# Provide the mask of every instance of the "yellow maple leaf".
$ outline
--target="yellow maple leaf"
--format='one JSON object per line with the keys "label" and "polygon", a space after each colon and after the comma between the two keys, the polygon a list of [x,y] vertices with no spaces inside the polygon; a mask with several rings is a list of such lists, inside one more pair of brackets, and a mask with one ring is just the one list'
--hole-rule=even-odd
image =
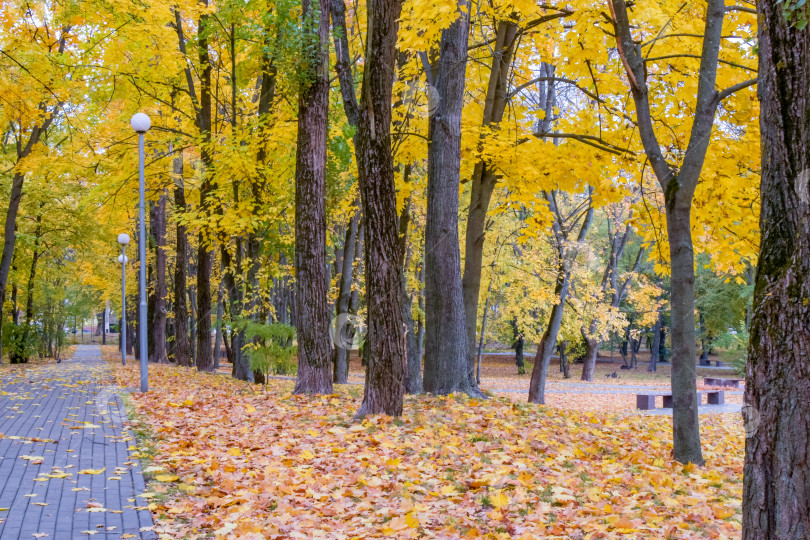
{"label": "yellow maple leaf", "polygon": [[489,499],[493,507],[497,509],[503,508],[503,507],[507,506],[509,502],[509,498],[506,494],[501,491],[497,491],[497,492],[490,496]]}

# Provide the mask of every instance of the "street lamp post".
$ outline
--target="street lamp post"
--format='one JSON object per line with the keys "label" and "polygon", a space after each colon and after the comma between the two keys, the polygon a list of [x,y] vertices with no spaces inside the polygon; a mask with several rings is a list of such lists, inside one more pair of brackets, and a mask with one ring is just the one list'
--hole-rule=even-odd
{"label": "street lamp post", "polygon": [[125,270],[128,259],[126,256],[126,247],[130,240],[129,236],[125,233],[121,233],[118,237],[118,242],[122,247],[122,254],[118,257],[118,261],[122,264],[122,276],[121,280],[122,292],[122,308],[119,331],[122,357],[122,365],[126,365],[126,289]]}
{"label": "street lamp post", "polygon": [[141,375],[140,380],[140,392],[148,392],[148,378],[147,321],[146,280],[146,246],[145,207],[144,148],[144,136],[151,126],[151,119],[145,113],[136,113],[131,120],[131,127],[138,133],[139,157],[139,240],[140,278],[140,304],[139,343]]}

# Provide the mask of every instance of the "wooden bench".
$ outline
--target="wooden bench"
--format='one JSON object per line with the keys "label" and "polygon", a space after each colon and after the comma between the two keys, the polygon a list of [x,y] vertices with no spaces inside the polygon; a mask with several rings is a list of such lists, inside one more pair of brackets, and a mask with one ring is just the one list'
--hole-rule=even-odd
{"label": "wooden bench", "polygon": [[[672,393],[649,393],[645,394],[637,394],[637,409],[646,410],[656,409],[656,398],[661,395],[663,399],[663,408],[672,408],[673,404]],[[724,404],[724,391],[719,390],[717,391],[709,391],[697,392],[697,397],[698,405],[700,405],[704,394],[707,396],[707,404],[712,405],[720,405]]]}
{"label": "wooden bench", "polygon": [[709,386],[715,386],[728,387],[739,388],[741,380],[739,379],[722,378],[710,377],[704,377],[704,385]]}
{"label": "wooden bench", "polygon": [[[711,367],[711,360],[700,360],[698,364],[698,367]],[[715,367],[726,367],[726,365],[724,361],[719,360],[715,360],[714,363],[715,363]]]}

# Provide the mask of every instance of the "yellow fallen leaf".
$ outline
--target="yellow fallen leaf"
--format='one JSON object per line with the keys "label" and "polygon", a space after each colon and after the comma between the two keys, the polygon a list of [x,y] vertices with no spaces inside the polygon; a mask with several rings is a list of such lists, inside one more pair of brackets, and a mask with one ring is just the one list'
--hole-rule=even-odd
{"label": "yellow fallen leaf", "polygon": [[503,508],[503,507],[507,506],[509,502],[509,498],[506,494],[501,491],[497,491],[492,495],[490,495],[489,499],[493,507],[497,509]]}
{"label": "yellow fallen leaf", "polygon": [[251,405],[252,404],[247,404],[245,408],[246,412],[248,413],[252,413],[256,412],[256,408]]}
{"label": "yellow fallen leaf", "polygon": [[155,479],[160,482],[173,482],[179,480],[179,478],[177,475],[169,474],[161,474],[163,475],[159,475],[155,476]]}
{"label": "yellow fallen leaf", "polygon": [[302,459],[306,460],[310,460],[314,458],[315,457],[313,453],[309,450],[304,450],[300,455]]}
{"label": "yellow fallen leaf", "polygon": [[99,469],[86,469],[79,471],[78,475],[79,474],[95,475],[103,473],[106,469],[106,466],[105,468]]}

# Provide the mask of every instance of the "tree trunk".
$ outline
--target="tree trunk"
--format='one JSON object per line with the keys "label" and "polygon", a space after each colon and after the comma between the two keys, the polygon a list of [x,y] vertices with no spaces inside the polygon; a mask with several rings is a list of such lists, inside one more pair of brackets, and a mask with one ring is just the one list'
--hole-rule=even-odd
{"label": "tree trunk", "polygon": [[[209,199],[214,188],[212,181],[214,170],[214,158],[211,152],[212,104],[211,84],[212,68],[207,39],[209,14],[200,14],[198,22],[198,46],[200,69],[200,103],[197,122],[197,126],[201,136],[200,154],[204,169],[200,192],[200,208],[204,215],[208,211]],[[197,278],[197,329],[196,366],[199,371],[212,371],[214,367],[212,355],[211,332],[212,299],[211,294],[211,278],[214,256],[209,233],[205,227],[201,227],[198,237]]]}
{"label": "tree trunk", "polygon": [[[610,0],[609,7],[613,19],[617,42],[617,52],[627,73],[636,110],[636,119],[646,156],[664,194],[668,237],[670,246],[672,324],[673,455],[678,462],[703,464],[697,412],[694,301],[694,260],[690,224],[690,214],[693,197],[700,178],[714,123],[716,111],[723,98],[717,90],[718,57],[722,39],[722,27],[726,8],[724,0],[707,0],[693,121],[688,144],[679,167],[669,164],[656,135],[650,105],[649,88],[646,83],[647,69],[631,31],[626,0]],[[748,81],[736,88],[732,87],[722,93],[726,96],[753,83]]]}
{"label": "tree trunk", "polygon": [[129,307],[126,319],[127,322],[125,330],[127,332],[126,347],[126,352],[127,356],[135,356],[135,350],[136,332],[135,321],[136,313],[133,307],[134,302],[128,302]]}
{"label": "tree trunk", "polygon": [[314,7],[311,0],[302,0],[302,18],[305,29],[304,41],[305,53],[312,56],[306,82],[300,88],[296,169],[295,230],[295,276],[298,347],[298,370],[294,394],[332,394],[332,380],[329,335],[328,280],[326,258],[326,216],[325,212],[329,77],[328,71],[329,45],[329,0],[320,0]]}
{"label": "tree trunk", "polygon": [[[190,308],[189,312],[190,318],[190,339],[191,351],[192,365],[196,367],[197,365],[197,312],[197,299],[196,288],[190,285],[188,297],[190,301],[189,304]],[[196,274],[196,266],[190,262],[189,265],[189,272],[192,276]]]}
{"label": "tree trunk", "polygon": [[[34,236],[34,245],[32,259],[26,290],[26,302],[25,317],[23,329],[23,333],[20,344],[24,344],[28,341],[28,337],[30,332],[34,314],[34,292],[38,261],[41,254],[39,250],[39,242],[41,234],[41,223],[42,217],[41,214],[36,217],[37,224]],[[14,351],[10,351],[9,360],[11,364],[27,363],[30,358],[16,355]]]}
{"label": "tree trunk", "polygon": [[150,226],[155,245],[154,286],[153,292],[154,298],[154,308],[150,337],[152,341],[152,348],[149,360],[153,362],[167,363],[168,359],[166,351],[166,321],[167,317],[166,300],[168,293],[168,288],[166,276],[166,214],[167,196],[166,191],[162,190],[156,203],[151,205]]}
{"label": "tree trunk", "polygon": [[[569,257],[566,252],[567,233],[564,228],[564,224],[556,217],[552,226],[556,237],[558,253],[558,273],[555,288],[555,297],[559,300],[552,308],[548,323],[538,347],[532,372],[529,391],[529,403],[545,404],[545,388],[551,357],[556,346],[557,337],[561,326],[564,309],[568,294],[570,275],[567,258]],[[593,188],[588,187],[588,205],[576,240],[579,244],[585,241],[593,218],[593,205],[592,198]],[[547,192],[546,198],[553,213],[559,217],[554,197]]]}
{"label": "tree trunk", "polygon": [[583,338],[586,345],[586,349],[583,366],[581,377],[581,381],[592,381],[594,375],[595,367],[601,342],[599,340],[591,339],[583,331]]}
{"label": "tree trunk", "polygon": [[333,379],[335,383],[344,384],[348,382],[348,354],[352,350],[355,330],[354,321],[349,315],[349,306],[352,293],[353,273],[360,217],[359,204],[347,227],[344,243],[338,295],[335,305],[336,320],[333,329]]}
{"label": "tree trunk", "polygon": [[186,210],[183,175],[183,154],[179,151],[173,161],[174,185],[174,198],[176,225],[176,233],[174,287],[174,331],[175,335],[174,352],[174,360],[176,364],[183,366],[189,366],[193,365],[188,329],[189,315],[188,311],[187,290],[188,241],[186,229],[181,220],[182,215]]}
{"label": "tree trunk", "polygon": [[[14,256],[17,228],[17,218],[22,197],[25,173],[16,170],[12,179],[9,202],[3,230],[4,241],[2,255],[0,259],[0,363],[2,363],[2,329],[4,316],[3,309],[6,297],[6,291],[9,273]],[[53,112],[39,125],[33,127],[26,143],[22,145],[21,139],[17,146],[16,162],[18,163],[29,155],[34,147],[40,140],[54,119],[56,113],[62,108],[55,106]],[[59,54],[64,51],[67,32],[63,32],[59,41]]]}
{"label": "tree trunk", "polygon": [[370,414],[402,415],[402,411],[407,363],[402,315],[401,270],[399,262],[398,227],[395,179],[392,156],[390,130],[393,80],[396,63],[396,45],[401,2],[397,0],[371,0],[367,5],[368,21],[367,52],[363,77],[362,98],[359,113],[356,150],[365,225],[365,275],[369,321],[366,346],[370,360],[367,368],[363,402],[356,416],[361,417]]}
{"label": "tree trunk", "polygon": [[22,195],[24,179],[24,174],[20,172],[16,172],[13,177],[8,209],[6,215],[4,231],[4,243],[2,255],[0,259],[0,362],[2,362],[2,344],[3,308],[5,302],[6,290],[6,286],[13,257],[16,239],[16,220]]}
{"label": "tree trunk", "polygon": [[[495,187],[497,178],[494,170],[482,161],[475,165],[471,182],[471,198],[467,216],[464,263],[462,286],[468,348],[468,363],[471,379],[475,363],[475,347],[485,234],[486,218],[491,197]],[[518,27],[515,22],[508,20],[498,22],[495,46],[488,84],[484,112],[483,125],[500,124],[507,103],[508,83],[511,63]]]}
{"label": "tree trunk", "polygon": [[649,372],[655,372],[657,369],[657,364],[659,357],[660,342],[661,338],[662,315],[660,313],[653,329],[653,338],[650,350],[650,363],[648,369]]}
{"label": "tree trunk", "polygon": [[533,366],[528,399],[530,403],[545,404],[545,390],[548,371],[552,354],[556,345],[556,341],[561,325],[565,302],[567,298],[569,285],[569,273],[563,266],[564,262],[560,260],[560,268],[555,289],[555,297],[559,301],[552,308],[548,324],[538,347]]}
{"label": "tree trunk", "polygon": [[[218,370],[220,366],[221,350],[222,345],[223,329],[224,305],[223,282],[221,280],[217,294],[217,305],[215,329],[214,349],[213,356],[214,370]],[[226,270],[222,269],[224,273]]]}
{"label": "tree trunk", "polygon": [[708,357],[709,354],[709,350],[707,337],[707,333],[704,315],[702,311],[699,311],[699,323],[701,346],[701,354],[699,364],[702,366],[709,366],[710,364]]}
{"label": "tree trunk", "polygon": [[671,298],[672,328],[672,364],[671,379],[673,403],[673,442],[676,460],[685,463],[691,462],[700,465],[704,463],[700,442],[697,400],[694,300],[694,263],[690,216],[690,204],[682,203],[675,194],[675,200],[667,200],[667,225],[670,248],[672,293]]}
{"label": "tree trunk", "polygon": [[810,32],[784,17],[785,3],[770,0],[761,0],[757,5],[759,13],[759,70],[760,124],[762,139],[761,204],[760,229],[762,234],[752,310],[750,342],[746,370],[745,401],[746,452],[743,479],[743,539],[754,540],[766,538],[803,539],[810,537],[810,329],[810,201],[808,197],[808,172],[810,165]]}
{"label": "tree trunk", "polygon": [[561,370],[565,379],[570,378],[570,364],[568,360],[567,353],[567,348],[568,342],[564,341],[559,344],[559,351],[561,366]]}
{"label": "tree trunk", "polygon": [[427,205],[425,239],[426,301],[426,333],[424,371],[424,391],[439,394],[462,392],[480,397],[475,380],[469,376],[468,354],[471,348],[466,330],[461,277],[458,229],[458,201],[460,177],[461,114],[463,105],[469,24],[467,0],[458,0],[458,19],[442,32],[438,64],[430,69],[433,74],[428,80],[434,87],[438,102],[429,119]]}

